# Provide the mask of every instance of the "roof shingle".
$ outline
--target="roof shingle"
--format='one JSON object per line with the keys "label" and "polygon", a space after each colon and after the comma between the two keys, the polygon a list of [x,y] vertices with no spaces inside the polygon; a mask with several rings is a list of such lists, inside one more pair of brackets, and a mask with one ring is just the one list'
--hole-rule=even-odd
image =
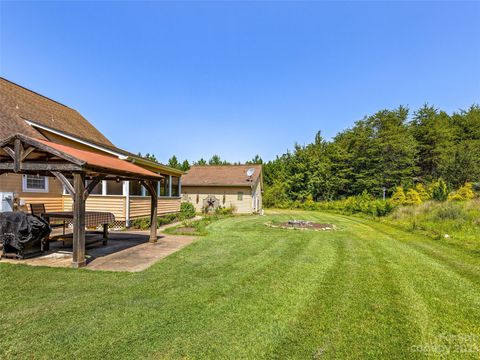
{"label": "roof shingle", "polygon": [[74,134],[75,137],[108,147],[115,147],[112,143],[79,113],[75,110],[5,79],[0,77],[0,138],[5,138],[14,134],[19,133],[39,139],[47,139],[43,135],[25,122],[25,119],[68,134]]}
{"label": "roof shingle", "polygon": [[[262,165],[225,165],[217,166],[208,165],[204,166],[192,166],[190,170],[182,178],[182,186],[250,186],[256,183],[261,173],[262,169]],[[251,168],[255,170],[251,178],[251,180],[247,175],[247,170]]]}

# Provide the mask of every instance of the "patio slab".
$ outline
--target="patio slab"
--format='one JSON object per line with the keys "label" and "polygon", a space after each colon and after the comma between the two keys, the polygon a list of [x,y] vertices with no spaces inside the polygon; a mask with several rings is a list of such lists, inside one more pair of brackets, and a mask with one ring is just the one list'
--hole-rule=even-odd
{"label": "patio slab", "polygon": [[[196,237],[190,236],[183,236],[160,234],[157,243],[148,243],[149,231],[113,231],[109,233],[108,246],[103,246],[101,242],[95,243],[87,246],[86,252],[87,256],[87,264],[86,269],[95,270],[120,271],[134,272],[143,271],[158,261],[186,246],[196,240]],[[43,255],[32,258],[20,260],[1,258],[0,263],[10,263],[37,266],[64,267],[71,267],[72,254],[70,249],[61,248],[61,242],[51,244],[51,250]]]}

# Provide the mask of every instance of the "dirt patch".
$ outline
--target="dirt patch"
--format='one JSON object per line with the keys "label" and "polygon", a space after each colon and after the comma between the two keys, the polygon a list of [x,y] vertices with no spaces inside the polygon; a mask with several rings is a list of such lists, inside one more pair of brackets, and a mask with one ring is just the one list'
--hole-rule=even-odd
{"label": "dirt patch", "polygon": [[268,223],[265,225],[272,227],[287,229],[291,229],[310,230],[318,231],[335,230],[336,228],[335,224],[317,223],[312,221],[300,220],[288,220],[290,221],[275,224],[273,223]]}

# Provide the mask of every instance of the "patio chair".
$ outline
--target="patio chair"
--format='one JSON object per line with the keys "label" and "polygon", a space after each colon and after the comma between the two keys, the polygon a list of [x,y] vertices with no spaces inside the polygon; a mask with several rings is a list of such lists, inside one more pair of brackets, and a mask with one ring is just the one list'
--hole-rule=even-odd
{"label": "patio chair", "polygon": [[[62,234],[65,235],[65,229],[66,225],[64,220],[62,223],[56,223],[52,224],[48,218],[43,215],[47,213],[46,212],[45,205],[42,203],[38,203],[34,204],[30,203],[30,210],[31,214],[38,216],[46,220],[49,224],[52,229],[55,228],[63,228],[63,230]],[[45,246],[45,250],[48,250],[49,247],[48,242],[51,240],[47,238]],[[66,243],[62,240],[63,246]]]}

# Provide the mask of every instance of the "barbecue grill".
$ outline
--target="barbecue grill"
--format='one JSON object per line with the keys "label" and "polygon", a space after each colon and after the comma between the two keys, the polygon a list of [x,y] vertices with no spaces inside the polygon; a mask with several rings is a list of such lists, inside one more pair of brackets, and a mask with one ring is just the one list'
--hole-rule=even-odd
{"label": "barbecue grill", "polygon": [[49,236],[51,229],[48,223],[43,219],[37,216],[20,212],[4,212],[0,214],[0,243],[3,247],[2,256],[7,257],[21,259],[34,256],[40,253],[42,250],[43,241]]}

